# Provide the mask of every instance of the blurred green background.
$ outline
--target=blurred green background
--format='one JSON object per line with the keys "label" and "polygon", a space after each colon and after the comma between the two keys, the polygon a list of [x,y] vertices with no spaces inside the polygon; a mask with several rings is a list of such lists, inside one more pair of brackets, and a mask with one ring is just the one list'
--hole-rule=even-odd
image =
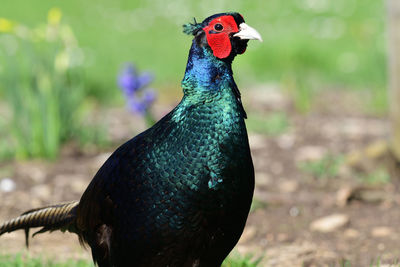
{"label": "blurred green background", "polygon": [[[272,110],[258,109],[245,102],[249,117],[246,123],[250,133],[277,137],[293,130],[293,119],[298,115],[320,113],[322,109],[314,108],[317,96],[322,92],[354,94],[362,106],[362,116],[386,116],[388,108],[385,15],[384,0],[215,0],[192,1],[128,0],[67,1],[55,0],[1,0],[0,5],[0,167],[14,161],[41,158],[53,160],[58,159],[62,145],[73,143],[80,149],[88,145],[107,151],[112,150],[122,140],[111,140],[106,131],[113,126],[91,119],[97,115],[102,122],[102,111],[124,106],[123,95],[117,84],[117,76],[126,62],[133,62],[139,70],[153,72],[155,79],[151,86],[158,91],[157,105],[167,109],[178,102],[182,94],[180,84],[185,69],[191,37],[182,33],[182,24],[193,21],[193,17],[200,21],[214,13],[236,11],[242,14],[248,24],[261,32],[264,42],[250,42],[246,54],[236,58],[233,66],[235,77],[245,101],[250,101],[252,91],[276,89],[291,103]],[[334,177],[336,181],[345,156],[328,156],[300,166],[294,173],[307,173],[320,178]],[[364,176],[367,183],[388,183],[390,176],[379,169]],[[26,260],[19,256],[0,256],[0,266],[21,266]],[[232,258],[226,261],[225,266],[257,266],[250,258],[238,259]],[[347,115],[335,101],[341,101],[342,94],[337,94],[332,103],[342,121]],[[281,138],[288,144],[286,168],[296,156],[289,139]],[[315,134],[311,133],[303,145],[314,145]],[[31,266],[42,266],[44,260],[33,258]],[[50,263],[45,266],[74,266],[77,262],[61,264]],[[352,150],[353,145],[340,139],[340,144]],[[329,150],[330,144],[319,141],[318,145]],[[305,132],[293,132],[301,141]],[[262,206],[263,202],[255,200],[253,207]],[[92,266],[85,261],[78,266]],[[267,149],[262,145],[259,154]],[[258,154],[262,162],[267,160]],[[325,120],[321,117],[315,124]],[[330,102],[329,98],[322,105]]]}
{"label": "blurred green background", "polygon": [[237,11],[243,14],[248,24],[257,29],[263,37],[264,43],[251,42],[246,55],[237,57],[234,64],[235,77],[239,85],[274,83],[290,95],[298,112],[308,112],[311,108],[313,95],[320,90],[365,90],[371,96],[365,105],[373,114],[384,114],[387,108],[384,15],[384,2],[380,0],[268,0],[242,1],[236,0],[206,1],[129,1],[125,0],[105,1],[52,0],[32,1],[2,1],[0,11],[0,105],[0,158],[56,157],[60,145],[70,139],[78,139],[82,142],[102,143],[104,139],[101,132],[89,127],[82,127],[86,112],[96,105],[104,106],[121,105],[122,99],[116,83],[116,76],[123,63],[129,61],[134,62],[140,69],[152,71],[156,78],[153,86],[159,90],[161,102],[180,98],[180,81],[183,76],[191,38],[183,34],[181,25],[196,17],[198,21],[216,12]]}

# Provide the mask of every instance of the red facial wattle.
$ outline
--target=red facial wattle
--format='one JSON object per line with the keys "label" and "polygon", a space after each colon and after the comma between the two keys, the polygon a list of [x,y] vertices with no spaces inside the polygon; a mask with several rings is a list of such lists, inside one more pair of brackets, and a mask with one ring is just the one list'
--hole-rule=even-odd
{"label": "red facial wattle", "polygon": [[[237,24],[232,16],[226,15],[227,16],[222,16],[215,19],[210,22],[207,26],[203,28],[204,32],[206,33],[207,41],[215,56],[222,59],[227,57],[230,55],[232,48],[230,38],[230,34],[235,33],[239,31]],[[223,29],[219,31],[215,27],[218,23],[223,26]]]}

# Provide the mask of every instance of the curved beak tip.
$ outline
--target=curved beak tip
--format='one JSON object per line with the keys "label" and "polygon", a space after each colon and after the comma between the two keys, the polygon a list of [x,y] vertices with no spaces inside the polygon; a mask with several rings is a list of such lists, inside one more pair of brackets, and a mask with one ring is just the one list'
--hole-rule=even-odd
{"label": "curved beak tip", "polygon": [[245,23],[241,23],[239,26],[239,32],[238,32],[232,36],[238,37],[242,39],[253,40],[258,40],[262,42],[263,41],[261,36],[258,31],[251,27]]}

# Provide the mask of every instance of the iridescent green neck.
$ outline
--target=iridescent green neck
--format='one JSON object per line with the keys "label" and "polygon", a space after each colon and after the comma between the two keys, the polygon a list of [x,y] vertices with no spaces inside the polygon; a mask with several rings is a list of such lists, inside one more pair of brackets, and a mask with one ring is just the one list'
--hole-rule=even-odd
{"label": "iridescent green neck", "polygon": [[197,43],[196,39],[194,39],[190,50],[184,78],[182,82],[182,86],[185,94],[195,93],[192,91],[213,91],[220,90],[234,82],[232,75],[231,62],[227,62],[216,58],[209,47]]}
{"label": "iridescent green neck", "polygon": [[215,57],[209,47],[203,44],[199,44],[194,38],[190,51],[187,65],[184,77],[182,81],[182,86],[184,94],[184,98],[199,101],[214,98],[218,98],[222,95],[229,95],[233,96],[230,104],[237,106],[238,113],[245,119],[246,115],[241,102],[240,93],[234,80],[231,66],[232,60],[222,60]]}

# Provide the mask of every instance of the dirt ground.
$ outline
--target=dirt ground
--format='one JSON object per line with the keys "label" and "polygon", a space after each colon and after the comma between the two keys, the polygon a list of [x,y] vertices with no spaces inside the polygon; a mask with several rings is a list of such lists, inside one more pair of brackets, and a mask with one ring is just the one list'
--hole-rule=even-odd
{"label": "dirt ground", "polygon": [[[289,116],[290,128],[281,135],[272,136],[250,133],[250,140],[256,173],[256,186],[253,209],[242,237],[236,249],[240,254],[251,254],[262,258],[261,266],[340,266],[348,261],[353,266],[379,266],[390,266],[400,259],[400,234],[398,227],[400,216],[399,178],[396,172],[396,165],[391,164],[391,181],[378,184],[367,183],[359,178],[365,172],[372,172],[381,164],[387,165],[384,141],[388,133],[388,123],[386,119],[367,115],[359,108],[359,96],[344,96],[339,93],[322,95],[316,101],[315,107],[311,113],[299,114],[293,110],[291,103],[282,94],[270,90],[266,93],[262,87],[249,91],[245,100],[257,113],[267,113],[285,110]],[[9,176],[16,184],[15,190],[8,192],[0,191],[0,220],[9,219],[25,210],[45,204],[78,199],[97,170],[110,154],[111,150],[101,152],[94,149],[81,150],[70,144],[63,151],[61,157],[54,162],[36,161],[0,163],[0,180]],[[90,253],[80,247],[76,237],[70,234],[52,233],[38,236],[31,240],[29,252],[33,254],[37,253],[56,258],[90,258]],[[117,145],[145,127],[142,122],[121,110],[108,110],[103,118],[110,123],[110,134]],[[303,170],[301,163],[322,160],[327,155],[342,155],[343,161],[337,172],[330,173],[335,177],[319,177]],[[24,251],[24,236],[21,232],[6,234],[0,238],[0,253]]]}

